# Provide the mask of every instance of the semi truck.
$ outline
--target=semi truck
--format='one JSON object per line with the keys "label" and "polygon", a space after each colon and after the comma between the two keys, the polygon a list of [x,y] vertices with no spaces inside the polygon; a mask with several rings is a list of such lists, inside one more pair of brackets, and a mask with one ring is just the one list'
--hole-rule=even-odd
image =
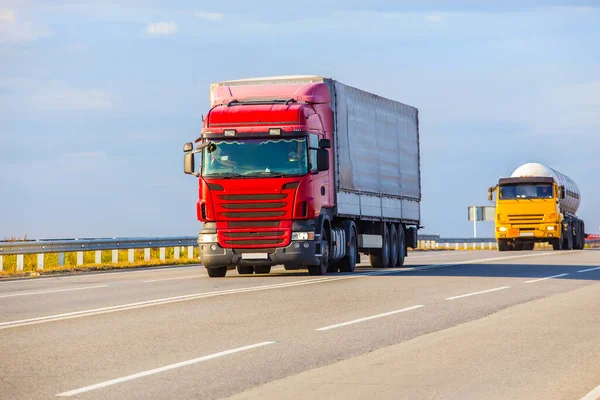
{"label": "semi truck", "polygon": [[416,248],[420,217],[421,187],[418,109],[353,87],[330,78],[318,76],[283,76],[218,82],[210,86],[210,106],[198,139],[184,144],[184,173],[198,177],[197,218],[202,224],[198,239],[200,258],[210,277],[225,277],[228,269],[237,268],[238,274],[269,273],[273,265],[283,265],[286,270],[308,269],[310,275],[323,275],[329,272],[353,272],[361,254],[368,255],[372,268],[402,267],[409,247]]}
{"label": "semi truck", "polygon": [[524,250],[534,250],[535,243],[542,242],[550,243],[554,250],[560,250],[583,249],[585,245],[585,229],[584,222],[575,215],[581,200],[580,190],[574,181],[565,175],[550,167],[539,163],[528,163],[518,167],[509,178],[500,178],[497,185],[488,189],[488,198],[492,202],[495,194],[496,202],[495,233],[499,251]]}

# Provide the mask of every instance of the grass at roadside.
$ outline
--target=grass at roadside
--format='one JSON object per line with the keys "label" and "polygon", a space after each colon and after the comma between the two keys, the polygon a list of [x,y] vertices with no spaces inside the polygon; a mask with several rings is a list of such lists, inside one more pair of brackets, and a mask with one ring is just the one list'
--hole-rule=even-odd
{"label": "grass at roadside", "polygon": [[118,255],[119,263],[112,263],[112,251],[103,251],[100,264],[95,264],[95,251],[88,251],[84,252],[84,261],[83,265],[77,265],[77,253],[65,253],[64,266],[58,266],[58,254],[54,253],[49,253],[44,255],[44,269],[40,270],[37,269],[37,254],[26,254],[23,258],[23,271],[17,271],[17,255],[7,255],[3,256],[3,269],[0,273],[0,278],[9,278],[68,273],[88,272],[93,271],[172,265],[196,264],[200,262],[198,248],[194,245],[194,252],[192,260],[187,258],[187,248],[183,248],[180,252],[180,259],[174,259],[174,248],[165,248],[165,260],[160,260],[159,249],[150,249],[150,260],[144,261],[144,249],[137,249],[133,252],[135,257],[133,263],[128,263],[128,250],[119,250]]}

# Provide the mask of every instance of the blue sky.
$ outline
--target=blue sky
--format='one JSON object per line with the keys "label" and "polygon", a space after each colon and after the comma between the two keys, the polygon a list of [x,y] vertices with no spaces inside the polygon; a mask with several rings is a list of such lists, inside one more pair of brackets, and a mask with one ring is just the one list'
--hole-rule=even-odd
{"label": "blue sky", "polygon": [[[581,217],[587,222],[587,232],[600,232],[600,67],[600,3],[589,1],[320,1],[286,2],[278,1],[172,2],[168,6],[150,1],[111,2],[1,0],[0,9],[0,236],[79,237],[193,235],[200,229],[195,217],[196,180],[182,173],[182,144],[198,136],[201,114],[208,110],[208,86],[213,81],[269,75],[319,74],[420,108],[423,204],[422,217],[426,232],[461,238],[472,235],[472,224],[466,221],[468,205],[488,205],[487,188],[525,162],[543,162],[573,178],[582,190]],[[491,223],[480,224],[478,231],[483,236],[493,235]]]}

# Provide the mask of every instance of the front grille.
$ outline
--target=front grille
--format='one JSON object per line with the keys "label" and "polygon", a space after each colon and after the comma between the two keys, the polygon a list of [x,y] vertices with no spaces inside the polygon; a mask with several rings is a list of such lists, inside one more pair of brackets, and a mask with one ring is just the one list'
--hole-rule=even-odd
{"label": "front grille", "polygon": [[275,245],[283,243],[283,239],[268,239],[260,240],[262,239],[258,239],[256,240],[226,240],[225,242],[226,244],[235,245]]}
{"label": "front grille", "polygon": [[544,214],[514,214],[512,215],[508,215],[508,221],[516,225],[521,224],[533,224],[545,221],[544,220]]}
{"label": "front grille", "polygon": [[223,246],[233,248],[268,248],[279,247],[288,245],[291,239],[291,205],[287,203],[294,198],[286,193],[256,194],[224,194],[218,196],[219,202],[217,206],[217,212],[219,216],[226,220],[226,228],[219,230],[219,241]]}
{"label": "front grille", "polygon": [[267,209],[280,208],[285,207],[286,203],[278,202],[274,202],[270,203],[235,203],[223,204],[222,207],[228,209]]}
{"label": "front grille", "polygon": [[286,211],[261,211],[259,212],[224,212],[223,215],[229,218],[252,218],[273,217],[284,216]]}
{"label": "front grille", "polygon": [[267,232],[227,232],[223,235],[228,238],[248,238],[265,237],[284,236],[286,231],[274,231],[270,232],[266,231]]}
{"label": "front grille", "polygon": [[277,227],[281,224],[280,223],[279,221],[242,221],[238,222],[237,221],[233,222],[228,222],[228,227],[246,228],[249,227]]}
{"label": "front grille", "polygon": [[236,200],[279,200],[284,199],[289,195],[285,194],[244,194],[240,195],[220,195],[219,198],[223,200],[235,201]]}

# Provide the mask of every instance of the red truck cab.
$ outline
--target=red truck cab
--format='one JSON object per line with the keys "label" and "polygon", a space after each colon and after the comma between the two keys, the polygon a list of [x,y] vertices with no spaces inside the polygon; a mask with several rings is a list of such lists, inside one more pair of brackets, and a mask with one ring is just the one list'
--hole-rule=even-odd
{"label": "red truck cab", "polygon": [[268,273],[271,266],[276,264],[309,266],[321,264],[317,222],[323,210],[334,206],[334,194],[332,178],[333,157],[327,149],[331,147],[333,129],[330,91],[324,83],[260,86],[224,86],[213,88],[211,95],[211,108],[205,119],[200,137],[196,140],[197,150],[201,155],[201,167],[195,171],[191,144],[186,144],[186,172],[199,176],[199,199],[197,203],[197,217],[203,224],[199,237],[201,260],[211,276],[224,276],[228,267],[237,266],[240,273]]}

